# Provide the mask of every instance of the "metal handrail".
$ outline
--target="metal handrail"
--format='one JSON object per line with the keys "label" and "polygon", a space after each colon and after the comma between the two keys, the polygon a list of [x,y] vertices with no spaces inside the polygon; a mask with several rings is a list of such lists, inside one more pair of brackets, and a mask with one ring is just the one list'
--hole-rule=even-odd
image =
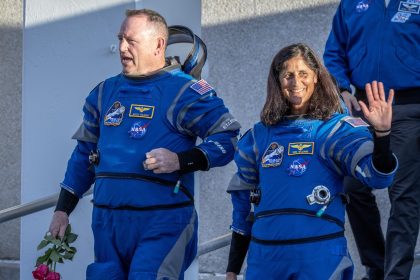
{"label": "metal handrail", "polygon": [[233,234],[229,233],[218,237],[200,244],[198,248],[198,256],[200,256],[212,251],[225,247],[229,245],[230,245],[232,235]]}
{"label": "metal handrail", "polygon": [[[59,194],[54,194],[31,202],[11,207],[0,211],[0,223],[1,223],[25,216],[39,211],[44,210],[55,205],[58,199]],[[199,243],[197,256],[199,257],[205,254],[219,249],[225,247],[229,245],[231,240],[231,233],[226,234],[200,244]],[[20,261],[6,260],[0,261],[0,267],[7,268],[18,269]],[[420,265],[420,252],[416,252],[414,258],[414,265]],[[92,194],[93,190],[91,189],[85,193],[85,196]]]}
{"label": "metal handrail", "polygon": [[[35,200],[31,202],[11,207],[0,211],[0,223],[8,221],[40,211],[47,209],[56,205],[59,195],[60,194],[55,194],[39,199]],[[83,195],[86,196],[92,194],[93,190],[91,189]]]}
{"label": "metal handrail", "polygon": [[[6,222],[24,216],[55,206],[58,200],[59,194],[55,194],[27,203],[0,210],[0,223]],[[199,243],[197,256],[199,257],[209,252],[225,247],[229,245],[231,240],[231,233],[226,234],[200,244]],[[19,261],[0,260],[0,267],[18,269],[19,267]],[[86,196],[92,194],[93,190],[91,189],[83,195]]]}
{"label": "metal handrail", "polygon": [[[198,248],[197,258],[205,254],[216,250],[225,247],[229,245],[231,240],[231,233],[229,233],[218,237],[200,244]],[[0,267],[12,269],[19,269],[20,265],[20,261],[3,260],[2,262],[0,259]]]}

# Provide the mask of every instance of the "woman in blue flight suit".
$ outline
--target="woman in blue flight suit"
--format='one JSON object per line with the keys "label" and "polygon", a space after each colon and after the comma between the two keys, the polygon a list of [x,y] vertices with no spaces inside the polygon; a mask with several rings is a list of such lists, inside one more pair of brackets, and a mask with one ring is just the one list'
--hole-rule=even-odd
{"label": "woman in blue flight suit", "polygon": [[[341,113],[339,95],[330,75],[312,50],[304,44],[295,44],[280,50],[273,60],[268,78],[267,97],[261,116],[261,120],[241,138],[234,158],[239,169],[230,183],[228,190],[232,197],[233,207],[232,240],[226,279],[236,279],[250,241],[246,279],[352,279],[353,267],[344,236],[344,211],[347,197],[342,193],[342,177],[350,175],[374,188],[384,188],[390,185],[398,164],[389,147],[389,135],[391,126],[393,90],[386,101],[382,83],[373,82],[366,85],[369,104],[360,103],[364,114],[375,131],[373,137],[365,122]],[[253,218],[253,223],[249,221],[250,213]]]}

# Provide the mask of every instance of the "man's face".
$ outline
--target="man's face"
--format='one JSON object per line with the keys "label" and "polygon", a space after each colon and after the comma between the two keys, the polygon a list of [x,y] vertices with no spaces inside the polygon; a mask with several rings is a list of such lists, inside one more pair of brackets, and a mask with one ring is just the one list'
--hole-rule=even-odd
{"label": "man's face", "polygon": [[119,46],[121,63],[123,68],[123,73],[130,76],[144,75],[155,70],[154,67],[159,59],[156,55],[156,50],[158,46],[158,36],[157,36],[154,28],[147,22],[147,18],[143,16],[132,16],[127,18],[126,18],[122,24],[118,37],[120,42]]}

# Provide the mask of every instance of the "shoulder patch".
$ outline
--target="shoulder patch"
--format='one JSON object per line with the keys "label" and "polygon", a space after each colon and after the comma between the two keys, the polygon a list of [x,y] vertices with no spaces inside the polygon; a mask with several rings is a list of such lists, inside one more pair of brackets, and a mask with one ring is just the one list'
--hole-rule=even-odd
{"label": "shoulder patch", "polygon": [[347,117],[343,119],[343,121],[349,124],[353,127],[366,127],[370,126],[369,124],[364,121],[364,120],[360,118],[351,117]]}
{"label": "shoulder patch", "polygon": [[201,79],[201,80],[191,85],[190,88],[192,89],[201,95],[202,95],[211,91],[215,89],[209,85],[205,80]]}

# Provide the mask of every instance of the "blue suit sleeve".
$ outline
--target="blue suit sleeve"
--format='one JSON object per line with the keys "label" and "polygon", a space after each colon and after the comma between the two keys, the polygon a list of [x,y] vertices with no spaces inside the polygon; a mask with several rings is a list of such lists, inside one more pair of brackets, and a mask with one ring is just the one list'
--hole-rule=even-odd
{"label": "blue suit sleeve", "polygon": [[242,235],[250,235],[252,226],[252,223],[249,219],[251,212],[251,206],[249,198],[250,196],[250,191],[258,185],[258,169],[256,160],[257,156],[256,148],[254,138],[254,130],[250,130],[239,140],[234,159],[238,169],[237,173],[233,177],[229,185],[228,190],[231,196],[233,207],[232,221],[231,230]]}
{"label": "blue suit sleeve", "polygon": [[68,162],[67,168],[63,182],[61,183],[61,187],[69,191],[75,195],[80,199],[83,195],[90,187],[93,184],[95,173],[89,169],[90,164],[88,159],[90,151],[96,150],[96,145],[92,143],[88,142],[79,141],[73,152]]}
{"label": "blue suit sleeve", "polygon": [[231,230],[239,234],[247,236],[251,234],[252,223],[249,218],[251,211],[251,206],[249,201],[250,191],[248,190],[244,190],[240,191],[234,191],[230,192],[233,207],[232,218]]}
{"label": "blue suit sleeve", "polygon": [[355,118],[347,116],[339,120],[332,129],[328,130],[324,139],[321,147],[320,154],[326,161],[327,165],[341,175],[352,176],[365,184],[373,188],[386,188],[391,184],[398,166],[397,160],[394,161],[395,165],[392,171],[388,173],[383,173],[377,170],[374,166],[372,160],[373,149],[374,145],[372,135],[367,128],[362,126],[358,127],[351,126],[348,122],[352,122]]}
{"label": "blue suit sleeve", "polygon": [[346,47],[346,43],[348,31],[344,22],[344,11],[341,2],[336,12],[333,19],[331,31],[327,40],[323,57],[325,65],[329,71],[335,78],[341,90],[346,90],[351,92],[350,82],[349,78],[350,72],[347,59]]}
{"label": "blue suit sleeve", "polygon": [[236,119],[230,114],[228,109],[224,105],[223,100],[217,97],[216,93],[212,90],[201,95],[189,88],[184,91],[181,97],[177,102],[171,122],[175,124],[177,129],[181,132],[191,136],[198,136],[204,141],[195,147],[202,151],[206,157],[208,162],[208,168],[225,165],[232,160],[237,140],[237,136],[239,132],[240,126]]}
{"label": "blue suit sleeve", "polygon": [[99,137],[99,132],[100,110],[98,110],[98,100],[100,100],[97,86],[89,95],[86,99],[83,109],[84,115],[83,122],[72,138],[77,140],[77,144],[69,160],[63,182],[61,183],[61,187],[72,193],[77,197],[81,198],[94,182],[94,172],[90,170],[89,155],[90,151],[96,151],[97,147],[97,141]]}

